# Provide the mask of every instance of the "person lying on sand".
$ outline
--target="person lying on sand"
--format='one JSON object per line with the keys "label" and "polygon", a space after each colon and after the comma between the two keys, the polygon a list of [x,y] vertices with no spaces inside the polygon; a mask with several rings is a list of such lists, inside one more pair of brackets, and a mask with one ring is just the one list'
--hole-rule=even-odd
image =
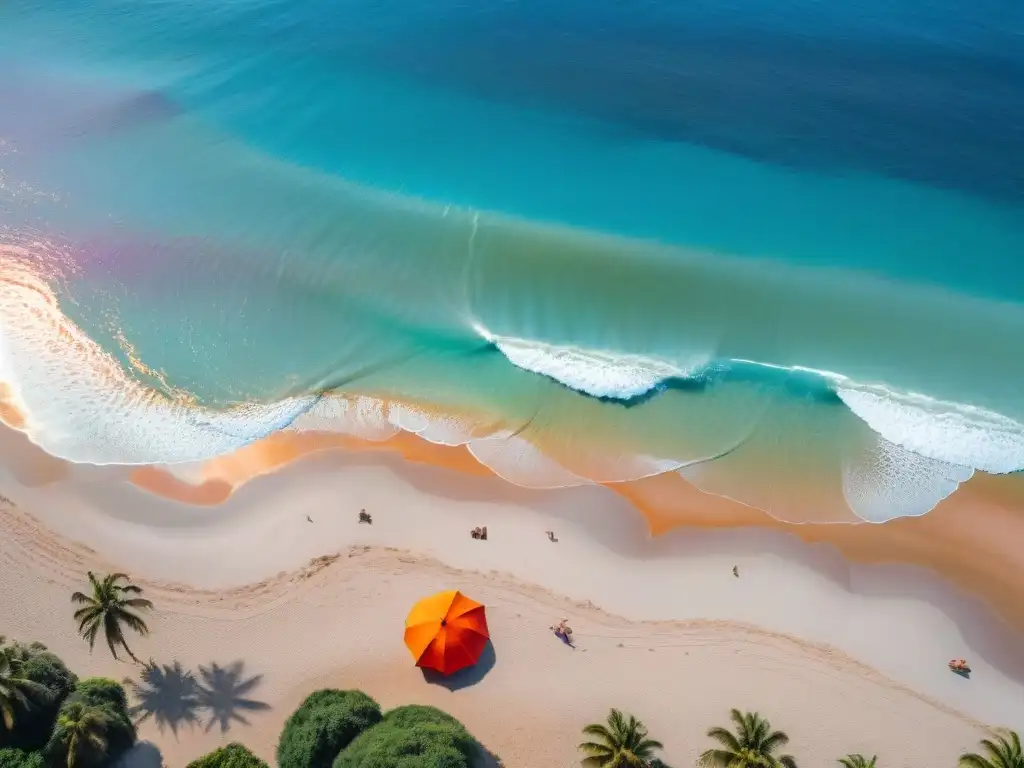
{"label": "person lying on sand", "polygon": [[970,668],[965,659],[954,659],[949,662],[949,668],[954,671],[958,671],[969,672]]}
{"label": "person lying on sand", "polygon": [[567,645],[573,648],[572,635],[572,631],[567,623],[567,619],[563,618],[559,623],[549,628],[560,639]]}

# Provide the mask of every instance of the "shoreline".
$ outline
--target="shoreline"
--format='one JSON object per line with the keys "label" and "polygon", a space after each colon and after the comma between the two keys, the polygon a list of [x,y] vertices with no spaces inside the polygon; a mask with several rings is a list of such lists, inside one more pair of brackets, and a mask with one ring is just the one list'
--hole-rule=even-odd
{"label": "shoreline", "polygon": [[[915,553],[907,541],[928,517],[879,525],[790,526],[757,520],[758,511],[695,491],[674,498],[689,519],[673,521],[674,530],[635,512],[638,506],[607,487],[589,486],[552,491],[523,490],[497,478],[410,461],[394,450],[317,452],[243,485],[215,509],[180,504],[136,487],[122,469],[69,466],[27,484],[13,479],[3,494],[38,517],[42,524],[142,578],[180,582],[184,573],[195,590],[233,589],[355,546],[394,547],[437,558],[453,568],[500,571],[579,600],[588,600],[631,621],[660,621],[701,618],[752,623],[838,647],[928,695],[952,702],[984,721],[1014,716],[1014,708],[999,703],[1013,692],[1021,692],[1018,718],[1024,719],[1024,665],[1017,632],[992,615],[980,599],[949,585],[941,575],[909,562],[872,564],[846,555],[867,545]],[[20,457],[12,474],[36,480],[26,469],[34,465],[25,435],[4,429],[0,451]],[[944,663],[951,657],[970,658],[980,675],[1000,681],[995,688],[949,680]],[[467,535],[476,525],[489,525],[490,541],[478,543]],[[879,637],[857,625],[864,618],[888,627]],[[362,507],[374,514],[374,526],[361,526],[354,520]],[[552,529],[561,541],[552,545],[543,534]],[[733,564],[739,566],[741,579],[732,577]],[[994,567],[988,559],[977,568]]]}
{"label": "shoreline", "polygon": [[[744,622],[701,618],[638,622],[501,572],[455,568],[430,556],[385,546],[353,545],[346,549],[237,588],[202,590],[148,578],[141,572],[137,581],[157,605],[149,623],[153,634],[132,643],[140,657],[194,669],[214,662],[256,682],[251,698],[262,706],[226,730],[183,727],[177,734],[149,723],[140,728],[140,737],[161,749],[166,766],[178,766],[228,741],[241,741],[271,760],[281,724],[303,697],[318,687],[361,688],[388,707],[408,703],[432,704],[453,713],[509,768],[576,765],[579,728],[617,706],[637,713],[666,744],[666,760],[682,766],[697,756],[705,728],[725,721],[729,706],[758,709],[791,734],[793,753],[810,764],[823,764],[848,750],[879,754],[891,765],[910,765],[923,757],[944,765],[986,734],[985,726],[956,707],[922,693],[834,647]],[[21,639],[40,639],[83,674],[105,674],[118,679],[137,670],[113,661],[100,649],[91,655],[76,633],[63,600],[88,568],[110,569],[117,566],[87,547],[61,539],[30,514],[10,507],[0,510],[0,527],[8,544],[3,559],[11,577],[0,592],[0,608],[14,619],[10,634]],[[401,623],[411,599],[440,587],[459,588],[487,604],[495,651],[480,679],[452,688],[428,683],[412,663],[401,641]],[[569,652],[546,631],[544,623],[554,616],[567,616],[576,630],[577,649]],[[27,589],[41,606],[56,600],[56,610],[18,614],[15,596]],[[302,632],[303,653],[294,653],[297,632]],[[783,685],[790,695],[777,696]]]}

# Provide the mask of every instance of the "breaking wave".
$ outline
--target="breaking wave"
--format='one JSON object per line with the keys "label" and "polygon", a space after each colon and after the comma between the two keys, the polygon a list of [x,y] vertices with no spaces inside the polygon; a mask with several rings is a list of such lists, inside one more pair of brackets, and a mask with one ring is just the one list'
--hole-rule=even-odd
{"label": "breaking wave", "polygon": [[[674,471],[703,491],[737,500],[789,522],[878,522],[926,513],[978,470],[994,472],[1019,469],[1020,429],[1012,420],[975,408],[954,407],[917,396],[891,395],[832,374],[798,373],[832,386],[838,399],[794,391],[791,376],[779,374],[786,386],[731,381],[717,369],[721,381],[704,389],[665,391],[636,409],[601,403],[600,398],[622,401],[658,387],[666,380],[700,370],[642,357],[496,337],[489,339],[515,364],[567,387],[527,420],[471,409],[455,414],[436,405],[355,392],[333,391],[223,409],[206,408],[183,393],[144,385],[62,313],[49,276],[39,273],[40,253],[48,254],[50,265],[60,261],[60,251],[39,242],[3,249],[0,288],[0,377],[7,383],[31,438],[52,454],[77,463],[182,465],[216,459],[278,432],[332,433],[381,443],[406,432],[441,446],[461,447],[496,475],[525,488],[550,488],[631,481]],[[653,431],[623,432],[630,413],[658,427]],[[135,360],[136,372],[160,377]],[[592,411],[571,412],[592,401]],[[582,424],[596,417],[604,426]]]}
{"label": "breaking wave", "polygon": [[596,397],[626,401],[648,393],[674,378],[684,378],[701,369],[710,361],[709,356],[689,361],[684,367],[665,360],[624,352],[583,348],[578,346],[548,343],[536,340],[494,335],[480,325],[473,328],[483,338],[494,345],[512,364],[522,369],[548,377],[576,391]]}

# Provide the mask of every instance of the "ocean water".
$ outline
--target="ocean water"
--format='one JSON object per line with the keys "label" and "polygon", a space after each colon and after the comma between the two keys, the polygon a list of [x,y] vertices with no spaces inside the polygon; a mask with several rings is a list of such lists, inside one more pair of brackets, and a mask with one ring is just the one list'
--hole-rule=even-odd
{"label": "ocean water", "polygon": [[0,370],[25,413],[31,438],[55,455],[83,463],[164,465],[209,460],[282,430],[331,430],[382,441],[404,429],[434,443],[460,446],[508,481],[530,487],[626,482],[666,472],[789,521],[883,520],[925,513],[978,471],[1004,474],[1024,469],[1024,7],[1003,3],[880,3],[837,8],[809,2],[730,4],[485,2],[475,3],[159,0],[14,2],[0,6]]}

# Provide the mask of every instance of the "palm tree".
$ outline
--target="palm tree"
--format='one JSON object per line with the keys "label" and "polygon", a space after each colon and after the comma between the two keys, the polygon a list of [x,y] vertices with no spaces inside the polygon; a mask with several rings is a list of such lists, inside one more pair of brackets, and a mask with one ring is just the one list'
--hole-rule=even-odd
{"label": "palm tree", "polygon": [[876,768],[877,756],[873,756],[869,759],[860,754],[851,754],[838,760],[838,763],[845,768]]}
{"label": "palm tree", "polygon": [[62,710],[57,718],[52,737],[55,743],[60,745],[65,752],[67,768],[73,768],[89,761],[87,755],[101,756],[106,752],[107,746],[106,734],[107,722],[101,711],[91,708],[80,702],[74,702]]}
{"label": "palm tree", "polygon": [[664,748],[661,743],[648,738],[647,728],[631,714],[626,718],[620,710],[612,709],[607,720],[607,726],[602,724],[590,724],[583,728],[583,733],[596,739],[581,743],[578,748],[587,755],[582,764],[590,768],[648,768],[655,750]]}
{"label": "palm tree", "polygon": [[129,647],[125,639],[122,624],[142,635],[148,634],[148,629],[143,620],[129,609],[152,609],[152,604],[149,600],[141,598],[142,589],[130,583],[122,585],[121,581],[130,582],[129,576],[122,573],[109,574],[99,581],[91,570],[88,574],[92,589],[91,596],[76,591],[71,598],[73,603],[86,605],[74,613],[74,619],[79,622],[79,634],[88,641],[92,650],[97,635],[102,629],[112,654],[117,660],[117,646],[122,646],[135,663],[140,663]]}
{"label": "palm tree", "polygon": [[1024,752],[1022,748],[1020,738],[1017,733],[1008,729],[999,729],[993,740],[985,739],[981,740],[980,744],[988,754],[988,758],[974,753],[967,753],[960,756],[959,763],[960,768],[1024,768]]}
{"label": "palm tree", "polygon": [[16,654],[14,646],[0,649],[0,718],[7,729],[12,730],[17,708],[28,709],[34,701],[44,700],[49,697],[49,690],[44,686],[21,676],[21,658]]}
{"label": "palm tree", "polygon": [[710,749],[700,755],[697,764],[703,768],[796,768],[796,761],[791,755],[774,756],[775,751],[789,743],[789,738],[784,732],[771,730],[770,722],[756,713],[743,713],[733,708],[730,715],[736,726],[737,734],[721,727],[709,728],[707,735],[719,743],[722,748]]}

